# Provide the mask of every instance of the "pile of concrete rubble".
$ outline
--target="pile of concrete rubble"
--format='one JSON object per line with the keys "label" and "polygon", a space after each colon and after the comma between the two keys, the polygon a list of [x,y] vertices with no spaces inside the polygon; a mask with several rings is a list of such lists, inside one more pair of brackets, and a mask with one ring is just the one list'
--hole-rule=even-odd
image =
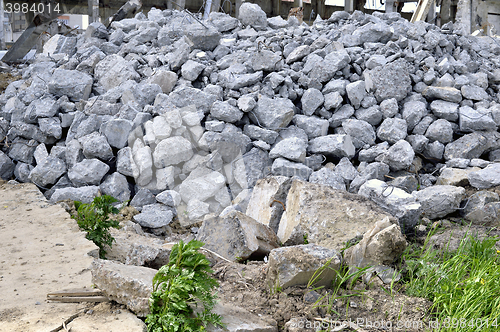
{"label": "pile of concrete rubble", "polygon": [[[465,185],[484,190],[500,185],[500,43],[492,38],[461,35],[450,22],[441,28],[424,22],[409,23],[397,13],[368,15],[361,12],[335,12],[326,21],[318,17],[312,26],[279,17],[268,18],[257,5],[243,3],[238,20],[222,13],[211,13],[208,21],[199,21],[183,12],[155,9],[111,24],[110,30],[100,23],[92,23],[83,35],[73,36],[54,35],[31,64],[22,66],[22,80],[11,83],[0,97],[0,178],[35,183],[52,202],[68,199],[90,202],[99,192],[127,201],[141,212],[134,217],[136,233],[170,234],[170,225],[175,216],[213,251],[234,262],[269,256],[269,282],[286,286],[301,283],[285,264],[296,256],[311,255],[319,260],[306,268],[313,271],[354,237],[363,240],[344,254],[351,266],[389,266],[407,245],[400,231],[411,232],[422,218],[435,219],[459,212],[471,221],[492,226],[499,224],[500,200],[496,193],[485,190],[466,198]],[[142,265],[167,258],[160,244],[142,242],[140,255],[136,245],[116,246],[109,254],[124,263]],[[307,242],[315,245],[292,247]]]}

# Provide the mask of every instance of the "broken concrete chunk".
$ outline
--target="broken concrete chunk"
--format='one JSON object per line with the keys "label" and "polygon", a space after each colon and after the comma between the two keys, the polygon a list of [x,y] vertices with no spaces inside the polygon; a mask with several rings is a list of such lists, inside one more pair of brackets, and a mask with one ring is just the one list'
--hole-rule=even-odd
{"label": "broken concrete chunk", "polygon": [[329,287],[339,271],[341,266],[342,258],[339,252],[334,249],[325,248],[314,244],[291,246],[274,249],[270,252],[266,281],[272,293],[276,288],[284,289],[292,286],[301,285],[307,285],[313,276],[320,268],[324,268],[323,272],[318,275],[313,287],[324,286]]}
{"label": "broken concrete chunk", "polygon": [[461,201],[465,198],[465,189],[461,187],[457,187],[448,185],[437,185],[429,187],[422,190],[411,193],[421,205],[423,216],[424,216],[430,219],[434,219],[441,218],[456,211],[460,206]]}
{"label": "broken concrete chunk", "polygon": [[243,261],[251,257],[255,258],[267,256],[271,250],[279,246],[277,237],[271,228],[262,224],[240,212],[236,211],[232,211],[222,218],[216,217],[205,219],[201,227],[198,232],[197,239],[205,244],[205,247],[216,252],[226,258],[232,261]]}
{"label": "broken concrete chunk", "polygon": [[309,242],[328,248],[339,250],[344,246],[345,242],[365,233],[376,221],[389,217],[395,222],[395,218],[384,212],[374,203],[364,197],[352,194],[323,185],[304,182],[299,180],[294,180],[287,197],[286,211],[282,216],[277,236],[284,245],[302,244],[306,235]]}
{"label": "broken concrete chunk", "polygon": [[286,197],[291,185],[291,181],[288,177],[278,176],[271,176],[258,180],[251,194],[250,199],[246,208],[246,215],[265,225],[270,227],[275,232],[277,232],[282,213],[285,209]]}
{"label": "broken concrete chunk", "polygon": [[485,168],[481,170],[470,172],[468,175],[468,179],[471,185],[472,186],[478,189],[485,189],[500,185],[500,163],[494,163],[489,165]]}

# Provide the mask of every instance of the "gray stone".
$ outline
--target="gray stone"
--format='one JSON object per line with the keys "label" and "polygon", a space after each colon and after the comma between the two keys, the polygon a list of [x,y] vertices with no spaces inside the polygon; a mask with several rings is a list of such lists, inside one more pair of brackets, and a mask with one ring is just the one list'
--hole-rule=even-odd
{"label": "gray stone", "polygon": [[417,178],[414,174],[406,174],[408,175],[403,175],[395,177],[395,179],[387,183],[390,185],[404,190],[409,193],[413,193],[412,192],[417,190],[419,185]]}
{"label": "gray stone", "polygon": [[246,215],[267,226],[268,226],[276,233],[279,226],[279,222],[284,211],[283,205],[274,203],[286,201],[286,196],[291,185],[291,181],[288,177],[278,176],[268,176],[268,177],[258,180],[253,189],[246,207]]}
{"label": "gray stone", "polygon": [[500,162],[500,149],[495,149],[497,150],[490,151],[489,156],[489,160],[493,162]]}
{"label": "gray stone", "polygon": [[491,162],[482,159],[476,158],[472,159],[471,158],[470,165],[472,167],[476,167],[483,168],[487,167],[490,163]]}
{"label": "gray stone", "polygon": [[452,87],[442,87],[428,86],[422,93],[423,96],[430,100],[439,99],[450,102],[455,103],[460,103],[462,100],[462,96],[461,91],[457,89]]}
{"label": "gray stone", "polygon": [[[14,176],[17,181],[22,182],[24,183],[29,182],[29,175],[32,170],[35,167],[33,166],[22,162],[18,162],[15,166],[14,172]],[[5,178],[1,177],[0,178],[4,179]]]}
{"label": "gray stone", "polygon": [[76,164],[84,159],[82,148],[81,144],[75,139],[69,141],[66,145],[65,161],[69,169],[70,168],[72,167]]}
{"label": "gray stone", "polygon": [[282,158],[278,158],[274,160],[271,168],[272,174],[279,176],[284,176],[291,177],[295,176],[299,178],[307,181],[312,173],[312,169],[301,163],[292,162]]}
{"label": "gray stone", "polygon": [[101,161],[97,159],[84,159],[84,160],[74,165],[68,172],[68,176],[71,181],[75,186],[80,187],[90,185],[99,185],[102,179],[106,174],[109,171],[110,167]]}
{"label": "gray stone", "polygon": [[122,202],[129,201],[131,193],[129,189],[129,185],[125,176],[117,172],[115,172],[105,178],[103,182],[100,186],[100,189],[103,194],[112,196]]}
{"label": "gray stone", "polygon": [[327,155],[338,158],[347,157],[350,159],[354,156],[355,152],[355,148],[349,135],[336,134],[334,135],[330,135],[319,137],[313,139],[309,141],[308,151],[311,153],[318,153]]}
{"label": "gray stone", "polygon": [[394,98],[398,101],[403,100],[411,89],[411,82],[409,74],[408,63],[404,59],[400,59],[383,66],[379,66],[366,73],[365,76],[366,87],[368,91],[374,91],[375,96],[379,102],[387,99]]}
{"label": "gray stone", "polygon": [[346,242],[364,233],[377,221],[390,216],[369,200],[361,196],[352,194],[323,185],[304,182],[299,180],[294,180],[287,197],[286,210],[281,219],[278,234],[280,241],[286,245],[302,244],[306,235],[309,242],[332,249],[339,250],[344,246]]}
{"label": "gray stone", "polygon": [[111,147],[108,142],[105,136],[101,135],[97,133],[93,133],[83,137],[79,139],[79,140],[82,145],[82,150],[85,157],[89,159],[94,158],[98,158],[102,160],[107,161],[111,160],[114,156]]}
{"label": "gray stone", "polygon": [[366,108],[360,108],[355,112],[355,116],[358,120],[362,120],[365,121],[374,126],[376,126],[382,121],[383,117],[383,115],[378,105],[376,105]]}
{"label": "gray stone", "polygon": [[227,122],[232,123],[239,121],[243,116],[243,112],[236,107],[231,105],[226,101],[223,102],[219,101],[215,101],[212,105],[210,115],[214,118],[223,121]]}
{"label": "gray stone", "polygon": [[271,171],[272,160],[269,157],[267,152],[257,148],[252,148],[249,152],[245,153],[242,158],[232,162],[231,168],[232,174],[232,178],[228,174],[228,167],[226,167],[226,176],[228,176],[228,181],[233,195],[237,195],[242,191],[248,188],[252,188],[258,180],[268,175]]}
{"label": "gray stone", "polygon": [[410,143],[415,153],[423,153],[423,152],[427,145],[429,141],[429,139],[423,135],[409,135],[406,140]]}
{"label": "gray stone", "polygon": [[[314,287],[323,286],[329,286],[336,277],[341,268],[342,258],[339,252],[334,249],[329,249],[313,244],[300,245],[285,247],[274,249],[270,252],[267,272],[266,281],[270,289],[277,289],[275,288],[285,289],[292,286],[303,285],[307,285],[313,276],[317,276],[317,278],[314,283]],[[318,276],[317,271],[325,266],[326,268]]]}
{"label": "gray stone", "polygon": [[497,125],[491,116],[489,110],[485,110],[481,109],[476,110],[468,106],[462,106],[459,110],[459,122],[460,130],[464,132],[484,131],[497,130]]}
{"label": "gray stone", "polygon": [[90,94],[92,88],[93,80],[91,76],[85,73],[75,70],[67,70],[59,68],[54,71],[48,85],[49,94],[50,93],[58,97],[67,96],[72,101],[87,100]]}
{"label": "gray stone", "polygon": [[274,29],[279,29],[287,27],[288,23],[280,16],[274,16],[276,17],[268,18],[267,21],[269,26]]}
{"label": "gray stone", "polygon": [[92,283],[96,285],[109,299],[125,305],[139,317],[145,317],[149,312],[149,301],[152,291],[152,281],[158,270],[140,266],[128,265],[107,260],[97,259],[93,261],[91,268],[92,276]]}
{"label": "gray stone", "polygon": [[465,135],[454,141],[446,145],[444,156],[446,160],[457,158],[471,159],[480,157],[489,147],[488,138],[479,132],[475,132],[470,134]]}
{"label": "gray stone", "polygon": [[359,173],[356,169],[352,164],[348,158],[344,157],[339,162],[335,167],[335,172],[343,178],[346,184],[348,184],[353,180],[354,180]]}
{"label": "gray stone", "polygon": [[447,161],[446,164],[447,167],[452,167],[457,168],[464,169],[468,167],[470,163],[470,159],[460,158],[454,158]]}
{"label": "gray stone", "polygon": [[464,211],[464,215],[466,219],[470,221],[474,224],[489,227],[496,227],[500,221],[499,214],[500,216],[500,205],[499,198],[498,194],[492,192],[486,191],[481,191],[474,194],[468,199],[467,204]]}
{"label": "gray stone", "polygon": [[69,36],[65,36],[61,34],[56,34],[49,39],[43,46],[43,55],[65,54],[64,53],[71,57],[76,51],[77,38]]}
{"label": "gray stone", "polygon": [[176,84],[178,79],[177,74],[171,71],[169,71],[161,70],[156,72],[146,81],[151,84],[155,84],[159,85],[161,89],[164,94],[169,94],[172,90],[173,88]]}
{"label": "gray stone", "polygon": [[338,91],[334,91],[334,92],[329,93],[324,96],[324,106],[327,110],[336,109],[342,104],[343,100],[343,98]]}
{"label": "gray stone", "polygon": [[468,174],[468,178],[471,185],[472,186],[478,189],[485,189],[500,185],[500,163],[492,163],[485,168],[477,171],[471,172]]}
{"label": "gray stone", "polygon": [[94,199],[99,193],[99,186],[86,186],[84,187],[76,188],[72,187],[68,187],[64,188],[56,189],[50,198],[50,202],[54,203],[65,200],[79,201],[87,204],[91,203]]}
{"label": "gray stone", "polygon": [[290,160],[300,162],[304,162],[306,154],[307,143],[299,138],[295,137],[291,137],[283,140],[277,143],[272,149],[269,154],[269,157],[274,159],[280,157],[286,158]]}
{"label": "gray stone", "polygon": [[219,32],[226,32],[234,29],[238,26],[239,22],[237,18],[231,17],[231,16],[224,13],[216,12],[210,12],[208,21],[216,27]]}
{"label": "gray stone", "polygon": [[337,110],[335,112],[329,119],[330,127],[335,128],[341,126],[343,121],[350,118],[354,114],[355,110],[354,110],[353,106],[349,105],[350,104],[347,104],[343,105]]}
{"label": "gray stone", "polygon": [[0,178],[4,180],[10,180],[13,174],[15,169],[15,165],[12,161],[4,152],[0,151]]}
{"label": "gray stone", "polygon": [[212,94],[190,87],[184,86],[170,93],[169,98],[173,105],[179,108],[182,108],[187,106],[194,105],[198,109],[202,109],[205,113],[209,111],[213,103],[218,98]]}
{"label": "gray stone", "polygon": [[200,201],[197,199],[191,199],[187,205],[186,212],[190,223],[197,222],[201,221],[203,216],[204,216],[209,213],[209,209],[210,205],[207,203]]}
{"label": "gray stone", "polygon": [[207,28],[197,23],[193,23],[185,26],[183,30],[185,37],[191,42],[193,49],[199,49],[205,51],[213,51],[217,47],[222,36],[220,32],[216,28],[212,27]]}
{"label": "gray stone", "polygon": [[344,178],[340,176],[337,172],[332,171],[329,167],[324,167],[319,170],[315,172],[313,172],[309,178],[309,183],[315,183],[329,186],[335,189],[346,190],[346,185],[344,181]]}
{"label": "gray stone", "polygon": [[329,124],[328,120],[322,119],[315,116],[295,115],[293,118],[295,125],[305,131],[309,139],[327,135],[328,131]]}
{"label": "gray stone", "polygon": [[197,240],[205,243],[205,247],[216,252],[226,258],[232,261],[243,261],[251,257],[257,258],[267,256],[271,250],[279,247],[278,238],[271,228],[238,211],[232,211],[222,218],[216,217],[205,219],[197,235]]}
{"label": "gray stone", "polygon": [[366,95],[365,82],[363,81],[357,81],[352,83],[351,83],[346,86],[346,92],[350,102],[356,109],[360,107],[361,102]]}
{"label": "gray stone", "polygon": [[380,162],[374,162],[367,165],[363,168],[357,170],[360,172],[351,183],[349,188],[349,192],[356,193],[363,184],[367,181],[373,179],[377,179],[382,181],[386,180],[384,176],[389,174],[390,170],[389,166],[387,164]]}
{"label": "gray stone", "polygon": [[435,119],[431,116],[424,116],[420,121],[413,129],[413,134],[418,135],[424,135],[431,124],[433,123]]}
{"label": "gray stone", "polygon": [[56,139],[60,139],[62,136],[62,131],[61,122],[59,118],[57,117],[52,117],[48,118],[39,118],[38,121],[39,126],[40,130],[44,135],[53,137]]}
{"label": "gray stone", "polygon": [[280,55],[276,53],[269,50],[264,49],[254,53],[251,60],[252,68],[255,71],[265,71],[269,72],[271,71],[280,70],[282,65],[282,59]]}
{"label": "gray stone", "polygon": [[179,136],[170,137],[161,141],[156,147],[153,153],[153,158],[155,167],[159,168],[163,168],[172,165],[176,165],[182,162],[189,160],[193,155],[193,147],[190,141],[183,137]]}
{"label": "gray stone", "polygon": [[[39,143],[31,139],[30,141],[19,138],[16,138],[10,145],[10,149],[8,155],[11,159],[15,161],[22,162],[30,164],[33,164],[34,151],[38,144]],[[38,160],[37,163],[38,165]]]}
{"label": "gray stone", "polygon": [[195,81],[202,72],[206,67],[206,66],[198,62],[190,60],[188,60],[182,65],[181,69],[182,77],[187,80],[190,81]]}
{"label": "gray stone", "polygon": [[52,98],[44,98],[40,99],[33,100],[28,107],[24,117],[25,122],[30,123],[36,123],[38,118],[43,117],[52,117],[57,115],[58,110],[59,106],[56,100]]}
{"label": "gray stone", "polygon": [[308,56],[311,52],[311,47],[307,45],[301,45],[293,50],[286,58],[285,62],[288,64],[294,63],[294,62],[302,60],[304,57]]}
{"label": "gray stone", "polygon": [[322,91],[322,93],[326,95],[333,92],[339,92],[340,95],[343,96],[345,95],[346,91],[345,89],[347,84],[349,84],[349,81],[342,79],[332,79],[325,85]]}
{"label": "gray stone", "polygon": [[390,142],[388,143],[393,144],[400,140],[406,139],[407,133],[407,124],[405,120],[397,118],[393,118],[387,117],[377,129],[377,136],[380,140]]}
{"label": "gray stone", "polygon": [[471,170],[460,169],[460,168],[443,167],[441,170],[440,175],[436,181],[436,185],[444,185],[461,186],[465,186],[469,183],[467,175]]}
{"label": "gray stone", "polygon": [[309,88],[309,89],[305,91],[301,99],[302,106],[302,110],[305,115],[311,116],[317,109],[323,105],[324,101],[324,97],[322,93],[318,90],[314,88]]}
{"label": "gray stone", "polygon": [[398,114],[399,110],[398,102],[397,102],[396,98],[389,98],[391,99],[386,99],[381,102],[380,105],[380,109],[383,115],[383,118],[391,118]]}
{"label": "gray stone", "polygon": [[151,192],[150,190],[146,189],[143,188],[136,192],[133,198],[130,202],[130,206],[134,207],[135,208],[139,211],[141,211],[143,206],[152,204],[156,203],[156,201],[155,197]]}
{"label": "gray stone", "polygon": [[140,214],[133,216],[133,220],[141,226],[144,227],[154,229],[160,229],[165,227],[170,224],[173,218],[174,214],[170,208],[162,204],[152,204],[148,205],[143,206]]}
{"label": "gray stone", "polygon": [[421,101],[409,101],[404,103],[402,114],[402,118],[407,122],[408,130],[412,131],[415,127],[428,112],[425,103]]}
{"label": "gray stone", "polygon": [[105,122],[101,125],[100,131],[106,138],[110,146],[120,149],[124,148],[128,142],[128,138],[133,126],[132,122],[128,120],[122,119],[112,119],[112,120]]}
{"label": "gray stone", "polygon": [[359,195],[369,198],[379,205],[383,210],[398,218],[399,224],[405,234],[414,229],[418,222],[421,214],[420,204],[416,202],[416,198],[400,188],[393,187],[384,182],[377,179],[373,179],[364,183],[360,188],[358,192]]}
{"label": "gray stone", "polygon": [[[372,271],[378,274],[379,277],[387,283],[393,282],[398,279],[397,274],[393,269],[389,267],[392,264],[403,254],[407,246],[406,240],[401,231],[400,227],[390,222],[388,218],[386,218],[376,222],[363,236],[362,240],[355,245],[348,248],[344,251],[345,262],[350,268],[351,273],[360,269],[368,266],[373,268],[373,270],[369,269],[368,274]],[[364,276],[369,280],[365,279],[367,283],[372,279],[368,276]],[[389,274],[384,279],[383,274]]]}
{"label": "gray stone", "polygon": [[415,154],[411,146],[408,142],[404,140],[400,140],[390,147],[387,151],[383,156],[381,161],[389,165],[392,171],[395,171],[407,169],[412,164]]}
{"label": "gray stone", "polygon": [[125,147],[121,149],[120,149],[117,154],[117,159],[116,163],[117,171],[123,175],[132,177],[134,176],[133,171],[133,165],[132,152],[130,147]]}
{"label": "gray stone", "polygon": [[465,85],[460,88],[463,97],[467,99],[474,100],[474,101],[489,100],[490,98],[487,92],[482,88],[476,85]]}
{"label": "gray stone", "polygon": [[444,119],[439,119],[432,123],[428,128],[425,135],[430,141],[438,141],[443,144],[445,144],[453,141],[453,131],[451,123]]}
{"label": "gray stone", "polygon": [[166,190],[156,195],[156,201],[171,207],[176,207],[180,204],[182,199],[180,194],[177,192],[173,190]]}
{"label": "gray stone", "polygon": [[383,43],[387,43],[391,38],[393,34],[393,29],[388,25],[385,22],[375,23],[370,22],[358,28],[353,32],[352,36],[359,38],[359,43],[362,44],[369,42],[374,43],[380,42]]}
{"label": "gray stone", "polygon": [[213,196],[222,188],[225,186],[225,177],[219,172],[204,169],[202,173],[193,172],[179,185],[178,190],[182,197],[182,200],[186,203],[193,199],[197,199],[201,201],[204,201]]}
{"label": "gray stone", "polygon": [[370,146],[375,144],[376,135],[374,129],[369,123],[365,121],[352,119],[348,119],[342,123],[342,127],[348,135],[352,138],[352,142],[354,146],[358,149],[363,147],[366,145],[370,145]]}
{"label": "gray stone", "polygon": [[[55,184],[60,177],[67,171],[66,165],[63,160],[50,156],[46,158],[31,171],[29,178],[31,181],[39,186],[46,187],[50,184]],[[12,167],[12,171],[15,169]]]}
{"label": "gray stone", "polygon": [[104,88],[104,89],[109,90],[118,86],[124,82],[128,80],[135,80],[139,79],[139,76],[133,67],[132,64],[120,56],[115,54],[112,54],[107,56],[96,65],[94,72],[94,76],[97,80]]}
{"label": "gray stone", "polygon": [[465,197],[465,189],[461,187],[457,187],[448,185],[434,185],[436,186],[431,186],[412,193],[412,194],[421,205],[422,209],[422,215],[430,219],[434,219],[441,218],[456,211],[460,207],[460,203]]}
{"label": "gray stone", "polygon": [[386,56],[382,55],[374,54],[376,55],[373,55],[367,60],[365,64],[366,68],[371,70],[372,69],[378,66],[384,66],[387,62]]}
{"label": "gray stone", "polygon": [[459,104],[445,101],[443,100],[435,100],[430,104],[430,108],[435,115],[440,118],[450,121],[455,122],[458,118],[458,110]]}
{"label": "gray stone", "polygon": [[275,131],[266,129],[253,125],[245,125],[244,128],[244,134],[251,138],[255,140],[261,140],[269,144],[274,144],[275,141],[279,134]]}
{"label": "gray stone", "polygon": [[256,106],[252,113],[260,126],[270,129],[284,128],[290,123],[294,115],[295,106],[289,99],[279,98],[271,99],[265,96],[261,96],[258,101]]}
{"label": "gray stone", "polygon": [[257,104],[253,96],[246,95],[239,98],[237,104],[240,110],[246,113],[252,111],[256,105]]}
{"label": "gray stone", "polygon": [[264,30],[267,26],[267,20],[266,13],[261,9],[259,5],[250,3],[243,3],[239,9],[239,13],[238,18],[244,26],[250,26],[258,30]]}

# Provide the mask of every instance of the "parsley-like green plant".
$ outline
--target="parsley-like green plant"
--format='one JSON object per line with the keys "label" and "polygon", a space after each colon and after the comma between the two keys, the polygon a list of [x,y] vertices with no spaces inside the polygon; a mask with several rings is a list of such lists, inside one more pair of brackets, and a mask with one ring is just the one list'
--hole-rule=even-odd
{"label": "parsley-like green plant", "polygon": [[[197,251],[205,244],[195,240],[185,243],[181,240],[172,249],[168,264],[161,267],[153,279],[153,289],[150,299],[150,313],[145,320],[150,332],[192,332],[205,331],[208,324],[223,326],[221,316],[212,312],[217,296],[211,293],[218,285],[218,281],[209,275],[214,272],[210,269],[210,263],[206,257]],[[194,311],[194,307],[202,306],[201,310]]]}
{"label": "parsley-like green plant", "polygon": [[74,202],[77,215],[71,217],[76,220],[79,227],[83,230],[87,232],[86,238],[94,242],[99,248],[99,257],[104,259],[106,255],[105,246],[111,247],[114,240],[109,231],[110,227],[119,228],[119,221],[109,219],[109,214],[115,214],[119,212],[119,210],[111,204],[119,201],[112,196],[106,195],[101,196],[95,197],[92,203],[88,204],[77,201]]}

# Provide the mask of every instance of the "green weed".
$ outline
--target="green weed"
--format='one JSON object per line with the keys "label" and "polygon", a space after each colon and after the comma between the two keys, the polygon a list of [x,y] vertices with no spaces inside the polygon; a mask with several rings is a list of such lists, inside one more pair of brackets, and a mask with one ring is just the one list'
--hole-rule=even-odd
{"label": "green weed", "polygon": [[[218,315],[211,312],[215,304],[216,296],[211,293],[218,285],[218,281],[209,275],[214,272],[210,269],[210,263],[206,257],[197,251],[204,243],[194,240],[185,244],[181,239],[178,244],[174,245],[169,258],[169,264],[162,266],[153,279],[153,290],[150,300],[150,313],[145,320],[150,332],[184,332],[205,331],[208,324],[222,326],[222,318]],[[201,305],[203,309],[200,313],[194,312],[193,308]]]}
{"label": "green weed", "polygon": [[108,195],[94,197],[93,203],[87,204],[77,201],[74,202],[77,215],[71,217],[76,220],[79,227],[83,230],[87,232],[86,238],[94,242],[99,248],[99,257],[105,260],[106,252],[105,247],[109,245],[110,249],[114,240],[109,231],[109,228],[119,228],[119,221],[109,219],[109,214],[115,214],[120,211],[111,204],[119,201],[118,200]]}

